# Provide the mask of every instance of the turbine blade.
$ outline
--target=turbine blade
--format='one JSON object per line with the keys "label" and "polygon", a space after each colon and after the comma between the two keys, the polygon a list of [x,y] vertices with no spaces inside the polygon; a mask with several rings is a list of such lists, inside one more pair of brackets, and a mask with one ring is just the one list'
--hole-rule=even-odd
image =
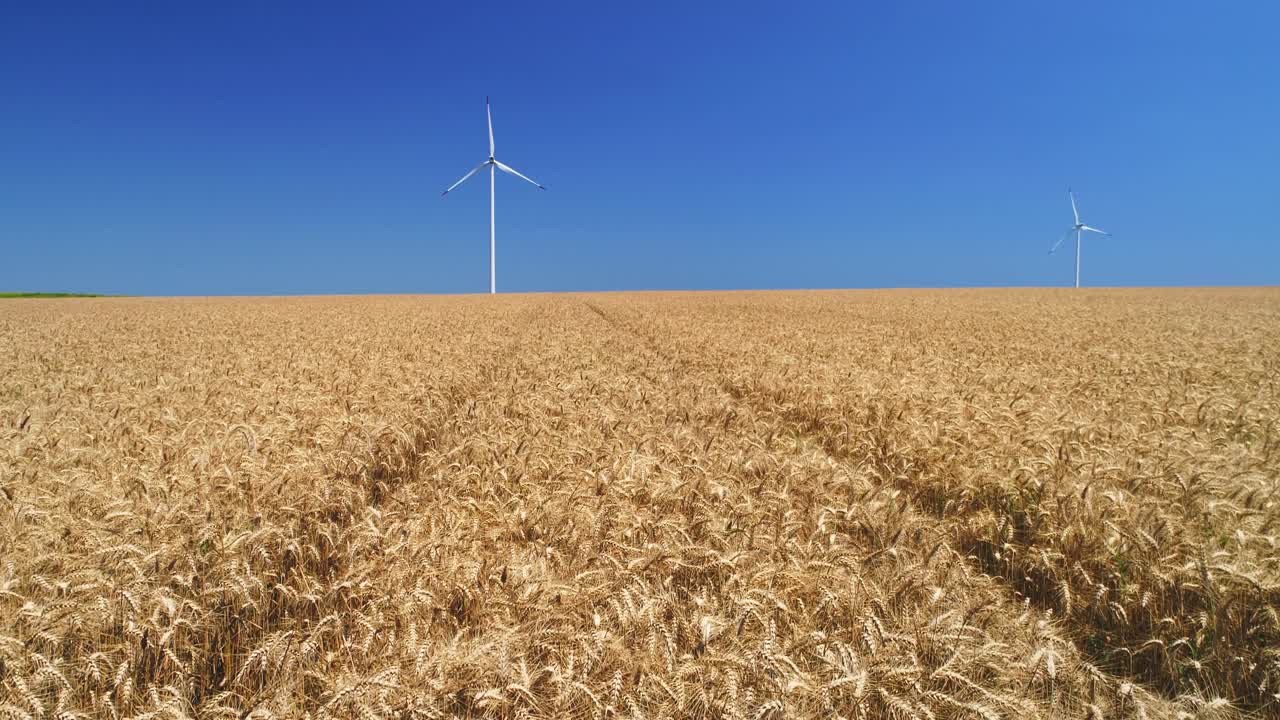
{"label": "turbine blade", "polygon": [[1069,197],[1070,197],[1073,210],[1074,220],[1075,224],[1079,224],[1080,220],[1078,210],[1076,199],[1073,192],[1069,188]]}
{"label": "turbine blade", "polygon": [[1051,255],[1071,236],[1074,231],[1074,228],[1067,230],[1050,249],[1049,254]]}
{"label": "turbine blade", "polygon": [[1081,228],[1082,230],[1094,232],[1106,236],[1110,236],[1110,233],[1101,230],[1084,224]]}
{"label": "turbine blade", "polygon": [[506,172],[522,179],[534,185],[540,189],[546,189],[544,186],[531,179],[512,168],[496,160],[494,162],[497,167],[505,172]]}
{"label": "turbine blade", "polygon": [[460,185],[479,171],[484,167],[490,163],[486,160],[474,168],[442,193],[442,197]]}
{"label": "turbine blade", "polygon": [[489,98],[487,95],[486,100],[486,110],[488,122],[490,158],[494,157],[495,151],[495,147],[492,123],[492,118]]}

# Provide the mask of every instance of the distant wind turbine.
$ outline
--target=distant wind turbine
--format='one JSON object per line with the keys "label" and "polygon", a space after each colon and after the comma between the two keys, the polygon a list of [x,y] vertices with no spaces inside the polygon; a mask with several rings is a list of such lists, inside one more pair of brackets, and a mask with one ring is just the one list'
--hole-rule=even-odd
{"label": "distant wind turbine", "polygon": [[490,249],[491,253],[490,264],[490,294],[496,293],[496,250],[494,221],[495,217],[494,186],[495,169],[499,169],[524,180],[543,190],[547,188],[512,168],[496,160],[494,149],[494,139],[489,98],[486,96],[486,111],[488,118],[489,140],[489,158],[474,168],[442,193],[442,197],[446,195],[485,167],[489,166],[490,176]]}
{"label": "distant wind turbine", "polygon": [[1081,238],[1083,231],[1092,232],[1107,236],[1111,234],[1096,228],[1086,225],[1081,222],[1074,193],[1069,189],[1069,195],[1071,202],[1075,221],[1073,226],[1065,232],[1049,252],[1053,254],[1068,237],[1074,232],[1076,240],[1075,269],[1075,287],[1080,288],[1080,258]]}

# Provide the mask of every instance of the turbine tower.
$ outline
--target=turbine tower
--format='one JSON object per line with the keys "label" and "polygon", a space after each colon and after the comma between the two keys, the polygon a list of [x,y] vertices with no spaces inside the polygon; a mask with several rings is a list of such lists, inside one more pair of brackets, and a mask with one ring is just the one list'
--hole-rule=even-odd
{"label": "turbine tower", "polygon": [[489,142],[489,158],[474,168],[442,193],[442,197],[446,195],[488,165],[490,177],[490,294],[496,293],[496,253],[495,230],[495,202],[494,198],[495,182],[495,173],[497,169],[520,178],[545,191],[546,188],[512,168],[496,160],[495,156],[492,120],[489,98],[486,96],[486,111],[488,118]]}
{"label": "turbine tower", "polygon": [[1075,234],[1075,287],[1080,288],[1080,260],[1081,238],[1083,232],[1092,232],[1107,236],[1111,234],[1096,228],[1086,225],[1081,222],[1076,200],[1073,192],[1069,188],[1068,192],[1074,214],[1074,223],[1049,251],[1052,255],[1064,241],[1073,233]]}

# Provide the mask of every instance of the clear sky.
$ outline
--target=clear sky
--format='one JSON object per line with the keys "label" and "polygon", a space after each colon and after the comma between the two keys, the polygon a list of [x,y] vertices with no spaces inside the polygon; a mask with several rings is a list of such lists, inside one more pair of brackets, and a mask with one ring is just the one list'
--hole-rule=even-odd
{"label": "clear sky", "polygon": [[508,291],[1026,285],[1070,284],[1072,252],[1046,253],[1071,220],[1066,187],[1078,190],[1084,221],[1115,233],[1115,238],[1086,238],[1083,282],[1097,285],[1280,284],[1280,5],[1273,3],[1098,2],[686,3],[471,3],[51,2],[9,4],[0,23],[0,289],[145,294],[253,294],[486,291],[488,283],[488,178],[474,178],[443,200],[439,193],[487,155],[483,97],[492,95],[498,158],[550,187],[544,192],[500,174],[497,189],[498,285]]}

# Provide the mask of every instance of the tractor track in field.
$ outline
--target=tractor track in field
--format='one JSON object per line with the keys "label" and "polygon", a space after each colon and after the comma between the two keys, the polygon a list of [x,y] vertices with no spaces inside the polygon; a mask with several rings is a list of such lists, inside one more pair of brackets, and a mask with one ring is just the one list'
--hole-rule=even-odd
{"label": "tractor track in field", "polygon": [[[776,417],[785,429],[804,439],[805,444],[819,452],[829,461],[852,474],[861,467],[883,468],[894,459],[869,452],[852,452],[848,445],[831,442],[827,427],[820,418],[793,408],[780,408],[776,401],[750,388],[735,384],[720,374],[715,360],[703,360],[703,356],[719,351],[710,344],[699,347],[697,352],[674,352],[641,324],[623,319],[590,301],[583,301],[589,310],[616,329],[637,339],[644,348],[673,366],[694,367],[710,376],[702,387],[713,387],[733,404],[755,414]],[[1052,605],[1043,601],[1036,591],[1036,581],[1030,578],[1008,577],[999,573],[994,561],[989,557],[991,548],[971,547],[956,548],[954,540],[945,525],[943,516],[918,500],[918,490],[893,479],[881,477],[886,474],[883,470],[876,473],[882,486],[895,487],[904,493],[915,513],[937,519],[940,526],[937,537],[948,545],[955,556],[963,558],[972,570],[988,578],[1002,588],[1011,605],[1020,605],[1027,600],[1043,613],[1054,611]],[[1100,656],[1073,632],[1072,637],[1079,652],[1100,666],[1109,666],[1108,658]],[[680,362],[682,355],[685,359],[697,358],[692,365]],[[898,460],[909,464],[913,458],[903,457]],[[1122,678],[1132,676],[1122,673]]]}

